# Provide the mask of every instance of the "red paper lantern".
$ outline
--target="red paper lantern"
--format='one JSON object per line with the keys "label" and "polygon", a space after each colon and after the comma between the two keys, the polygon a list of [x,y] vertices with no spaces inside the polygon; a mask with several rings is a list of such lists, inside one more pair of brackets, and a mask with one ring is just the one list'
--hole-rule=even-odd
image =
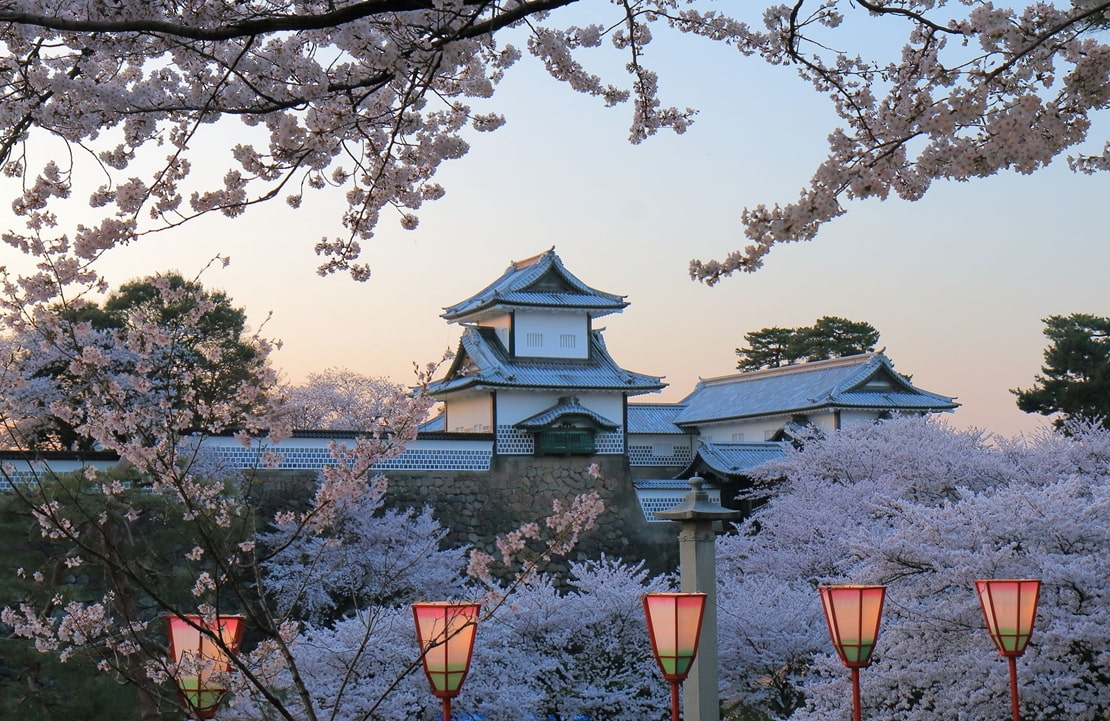
{"label": "red paper lantern", "polygon": [[869,665],[878,634],[885,594],[885,586],[849,585],[819,586],[822,603],[832,642],[842,663],[851,670],[853,711],[854,721],[861,721],[861,711],[859,681],[859,669]]}
{"label": "red paper lantern", "polygon": [[650,593],[642,597],[653,653],[665,679],[671,684],[672,700],[672,721],[679,721],[678,701],[678,689],[689,673],[697,652],[707,595],[703,593]]}
{"label": "red paper lantern", "polygon": [[1000,654],[1007,658],[1010,675],[1012,721],[1020,721],[1020,711],[1016,661],[1025,651],[1033,631],[1041,581],[1036,579],[995,579],[975,581],[977,592],[988,630]]}
{"label": "red paper lantern", "polygon": [[433,694],[442,700],[444,721],[450,721],[450,699],[457,696],[469,670],[480,609],[480,605],[476,603],[435,602],[413,604],[414,617],[424,670],[432,689]]}
{"label": "red paper lantern", "polygon": [[213,718],[227,690],[219,678],[230,670],[229,654],[238,652],[245,626],[245,619],[241,616],[230,615],[218,616],[210,621],[199,615],[185,615],[167,617],[171,661],[178,667],[176,679],[183,704],[188,712],[201,719]]}

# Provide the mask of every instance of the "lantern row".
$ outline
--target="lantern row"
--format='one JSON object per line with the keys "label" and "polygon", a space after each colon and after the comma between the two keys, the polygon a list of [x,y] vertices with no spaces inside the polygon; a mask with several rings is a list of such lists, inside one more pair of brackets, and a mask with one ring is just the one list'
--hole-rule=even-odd
{"label": "lantern row", "polygon": [[[851,670],[853,721],[861,721],[859,669],[869,665],[876,644],[886,587],[861,585],[834,585],[819,588],[831,640],[842,663]],[[976,589],[989,633],[1000,654],[1007,658],[1010,671],[1012,721],[1020,721],[1016,661],[1024,652],[1032,635],[1041,581],[1034,579],[993,579],[975,581]]]}
{"label": "lantern row", "polygon": [[[230,655],[238,651],[244,628],[244,617],[183,615],[168,618],[171,660],[176,664],[178,688],[183,708],[198,719],[213,719],[227,689],[225,678],[230,669]],[[431,602],[412,605],[423,668],[434,695],[441,699],[443,721],[451,721],[451,700],[457,696],[469,670],[481,605],[467,602]],[[672,721],[679,721],[679,688],[691,670],[697,653],[707,597],[705,593],[646,593],[642,601],[653,653],[664,679],[670,684]],[[869,666],[877,640],[886,587],[877,585],[834,585],[818,587],[831,640],[841,661],[852,673],[853,718],[860,721],[859,669]],[[1041,581],[1033,579],[976,580],[976,589],[988,630],[1000,654],[1009,660],[1013,721],[1020,721],[1015,659],[1023,654],[1032,635]]]}

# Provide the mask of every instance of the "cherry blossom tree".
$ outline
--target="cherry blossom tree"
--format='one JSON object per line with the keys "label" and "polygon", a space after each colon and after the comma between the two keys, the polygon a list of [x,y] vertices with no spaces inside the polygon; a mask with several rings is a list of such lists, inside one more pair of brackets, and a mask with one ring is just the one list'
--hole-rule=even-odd
{"label": "cherry blossom tree", "polygon": [[[88,586],[65,582],[70,574],[45,574],[51,567],[24,570],[42,590],[5,608],[2,619],[15,635],[31,639],[40,651],[56,653],[63,661],[72,656],[86,656],[102,670],[132,683],[139,691],[139,704],[143,718],[157,718],[168,700],[156,673],[168,673],[159,637],[163,614],[212,614],[245,604],[252,596],[254,515],[248,502],[250,482],[231,484],[226,474],[215,474],[198,441],[237,425],[244,445],[272,443],[286,433],[263,399],[277,378],[265,360],[271,345],[260,339],[256,346],[259,363],[237,380],[234,392],[208,397],[198,382],[159,383],[158,365],[173,357],[180,335],[152,322],[137,322],[112,332],[110,345],[98,341],[90,324],[77,314],[59,313],[45,303],[6,314],[7,328],[40,335],[40,345],[56,353],[63,375],[84,391],[79,404],[52,401],[47,407],[102,450],[119,454],[121,474],[103,475],[90,466],[73,478],[60,478],[33,466],[30,479],[4,467],[5,485],[21,500],[41,537],[56,544],[53,568],[80,569],[103,580],[90,595]],[[154,283],[161,307],[176,306],[186,309],[180,322],[196,327],[211,304],[199,284]],[[26,388],[30,376],[17,366],[22,357],[15,356],[16,367],[5,369],[3,395]],[[172,540],[152,541],[167,528]]]}
{"label": "cherry blossom tree", "polygon": [[[695,111],[666,106],[658,96],[658,71],[648,65],[650,43],[658,30],[690,34],[734,47],[740,54],[794,70],[828,100],[842,124],[829,135],[829,154],[794,202],[750,207],[741,216],[750,245],[719,260],[691,262],[690,274],[711,284],[738,270],[754,271],[777,243],[813,238],[823,224],[841,215],[852,198],[921,198],[935,180],[968,180],[1008,169],[1030,174],[1071,150],[1070,165],[1079,172],[1097,172],[1110,166],[1110,150],[1082,148],[1107,100],[1110,47],[1101,33],[1110,3],[1092,0],[1010,6],[966,0],[816,0],[721,9],[706,0],[620,0],[592,6],[585,25],[558,11],[576,0],[469,1],[264,0],[242,3],[100,2],[56,5],[38,0],[13,0],[0,9],[3,103],[0,119],[0,166],[16,182],[12,207],[25,226],[4,233],[5,242],[37,258],[51,254],[67,279],[88,271],[87,264],[107,249],[209,213],[237,216],[256,204],[278,199],[296,207],[309,192],[332,188],[347,200],[340,233],[315,242],[323,273],[347,271],[360,280],[370,275],[359,246],[391,215],[405,228],[416,228],[420,208],[446,191],[435,179],[442,163],[467,154],[466,130],[492,131],[505,121],[498,113],[474,113],[471,101],[488,98],[522,51],[498,38],[515,31],[553,77],[607,105],[631,105],[630,140],[640,142],[663,129],[685,131]],[[626,55],[626,77],[603,77],[590,69],[590,51],[607,43]],[[69,225],[55,209],[75,192],[103,215],[97,223]],[[896,49],[853,47],[860,37],[898,38]],[[77,176],[88,158],[104,181],[87,189]],[[214,130],[218,121],[246,126],[224,136]]]}
{"label": "cherry blossom tree", "polygon": [[1044,581],[1032,646],[1023,658],[1022,699],[1024,718],[1101,720],[1110,708],[1107,597],[1105,548],[1110,541],[1110,433],[1096,426],[1072,427],[1072,437],[1047,433],[1031,439],[989,439],[979,432],[955,431],[933,420],[901,418],[832,434],[758,471],[773,496],[736,535],[720,541],[722,666],[733,702],[774,718],[823,719],[851,704],[847,673],[832,653],[815,588],[824,583],[884,583],[889,589],[874,665],[868,671],[862,699],[870,718],[919,720],[943,714],[977,719],[1004,712],[1009,700],[1007,668],[988,637],[973,589],[976,578],[1035,577]]}
{"label": "cherry blossom tree", "polygon": [[[173,679],[189,670],[168,661],[164,633],[164,616],[244,614],[253,638],[242,652],[230,653],[238,699],[264,717],[316,719],[318,706],[295,648],[335,630],[330,624],[347,613],[394,614],[418,593],[468,593],[461,581],[464,570],[482,581],[468,592],[486,599],[490,614],[517,588],[491,589],[490,567],[502,562],[519,583],[536,576],[550,558],[568,553],[603,509],[595,494],[555,506],[548,520],[509,533],[499,546],[500,560],[475,550],[469,556],[437,547],[444,534],[425,512],[383,511],[384,479],[370,477],[370,469],[400,452],[415,436],[433,401],[418,389],[430,379],[436,364],[419,370],[416,392],[393,395],[366,429],[348,442],[332,444],[333,466],[326,467],[306,503],[264,516],[265,479],[256,472],[232,473],[205,450],[204,438],[238,426],[237,440],[259,457],[260,470],[278,460],[272,446],[289,434],[287,414],[270,403],[277,377],[266,361],[271,344],[257,340],[257,362],[230,393],[205,396],[195,382],[155,383],[150,380],[179,338],[155,322],[129,323],[104,344],[81,314],[51,312],[51,304],[18,305],[12,293],[1,317],[9,331],[41,332],[40,343],[52,349],[64,338],[60,369],[86,392],[78,410],[60,401],[47,404],[100,450],[119,454],[120,466],[109,475],[90,468],[61,478],[32,464],[30,477],[5,464],[0,472],[43,542],[43,566],[9,570],[23,579],[18,598],[8,598],[0,619],[10,634],[61,660],[85,659],[109,677],[136,687],[141,718],[163,718],[177,707]],[[186,308],[182,324],[197,326],[210,301],[199,284],[154,283],[158,306]],[[20,366],[25,354],[8,355],[0,396],[27,389],[31,376]],[[378,704],[417,666],[419,655],[413,648],[401,665],[391,665]],[[364,641],[351,663],[372,651]]]}
{"label": "cherry blossom tree", "polygon": [[310,374],[304,383],[286,388],[284,404],[289,413],[293,427],[299,429],[361,431],[369,430],[397,398],[409,394],[409,389],[381,377],[373,378],[344,368],[331,368],[322,372]]}
{"label": "cherry blossom tree", "polygon": [[[0,337],[0,355],[6,359],[5,372],[12,374],[13,386],[0,396],[0,407],[9,446],[49,450],[91,450],[95,441],[75,429],[85,421],[85,407],[98,401],[96,386],[108,372],[133,390],[126,403],[166,402],[197,409],[194,425],[212,424],[203,410],[235,398],[244,382],[266,372],[264,349],[269,341],[247,329],[244,309],[235,307],[224,292],[206,290],[198,279],[187,280],[177,273],[165,273],[125,283],[99,303],[81,297],[69,302],[64,298],[46,306],[24,310],[13,321],[11,332]],[[82,354],[103,355],[105,362],[73,373],[71,363]],[[225,419],[225,428],[235,427],[252,408],[247,405]],[[141,347],[141,334],[158,334],[157,350]],[[259,406],[265,399],[255,394],[251,402]]]}
{"label": "cherry blossom tree", "polygon": [[[662,579],[649,579],[642,566],[629,566],[606,558],[591,562],[573,563],[565,584],[544,573],[530,576],[511,591],[511,602],[498,606],[496,600],[479,623],[470,676],[452,705],[459,716],[472,715],[497,721],[516,721],[523,716],[622,720],[664,718],[668,693],[653,663],[640,597],[647,591],[668,589]],[[312,689],[317,715],[342,720],[365,719],[370,711],[376,719],[437,718],[440,702],[429,692],[426,679],[419,673],[397,678],[396,669],[411,666],[417,655],[409,607],[389,604],[371,606],[343,616],[333,624],[309,624],[293,649],[304,683]],[[227,711],[227,718],[259,719],[258,697],[246,695]],[[274,686],[279,690],[292,682],[289,673],[275,675]],[[510,592],[505,581],[489,587],[497,598]]]}

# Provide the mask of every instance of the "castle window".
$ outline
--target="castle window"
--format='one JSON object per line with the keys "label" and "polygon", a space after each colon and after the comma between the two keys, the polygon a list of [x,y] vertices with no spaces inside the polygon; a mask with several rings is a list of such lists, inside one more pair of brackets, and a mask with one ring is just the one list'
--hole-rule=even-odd
{"label": "castle window", "polygon": [[568,426],[545,429],[535,434],[535,451],[537,455],[593,455],[596,449],[593,429]]}
{"label": "castle window", "polygon": [[576,348],[576,336],[572,334],[560,334],[560,348]]}
{"label": "castle window", "polygon": [[543,346],[543,333],[530,332],[526,334],[526,346],[536,348]]}

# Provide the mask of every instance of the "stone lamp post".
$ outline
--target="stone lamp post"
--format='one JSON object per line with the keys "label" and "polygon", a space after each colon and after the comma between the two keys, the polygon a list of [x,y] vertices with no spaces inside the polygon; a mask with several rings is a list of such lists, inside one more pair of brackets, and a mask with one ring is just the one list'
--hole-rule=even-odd
{"label": "stone lamp post", "polygon": [[680,504],[668,510],[654,513],[657,519],[680,522],[679,542],[680,588],[684,593],[705,593],[706,599],[699,650],[684,686],[683,704],[687,721],[719,721],[718,661],[715,546],[715,538],[720,521],[740,519],[742,512],[726,509],[710,500],[707,492],[703,489],[704,479],[696,476],[689,479],[691,489]]}

